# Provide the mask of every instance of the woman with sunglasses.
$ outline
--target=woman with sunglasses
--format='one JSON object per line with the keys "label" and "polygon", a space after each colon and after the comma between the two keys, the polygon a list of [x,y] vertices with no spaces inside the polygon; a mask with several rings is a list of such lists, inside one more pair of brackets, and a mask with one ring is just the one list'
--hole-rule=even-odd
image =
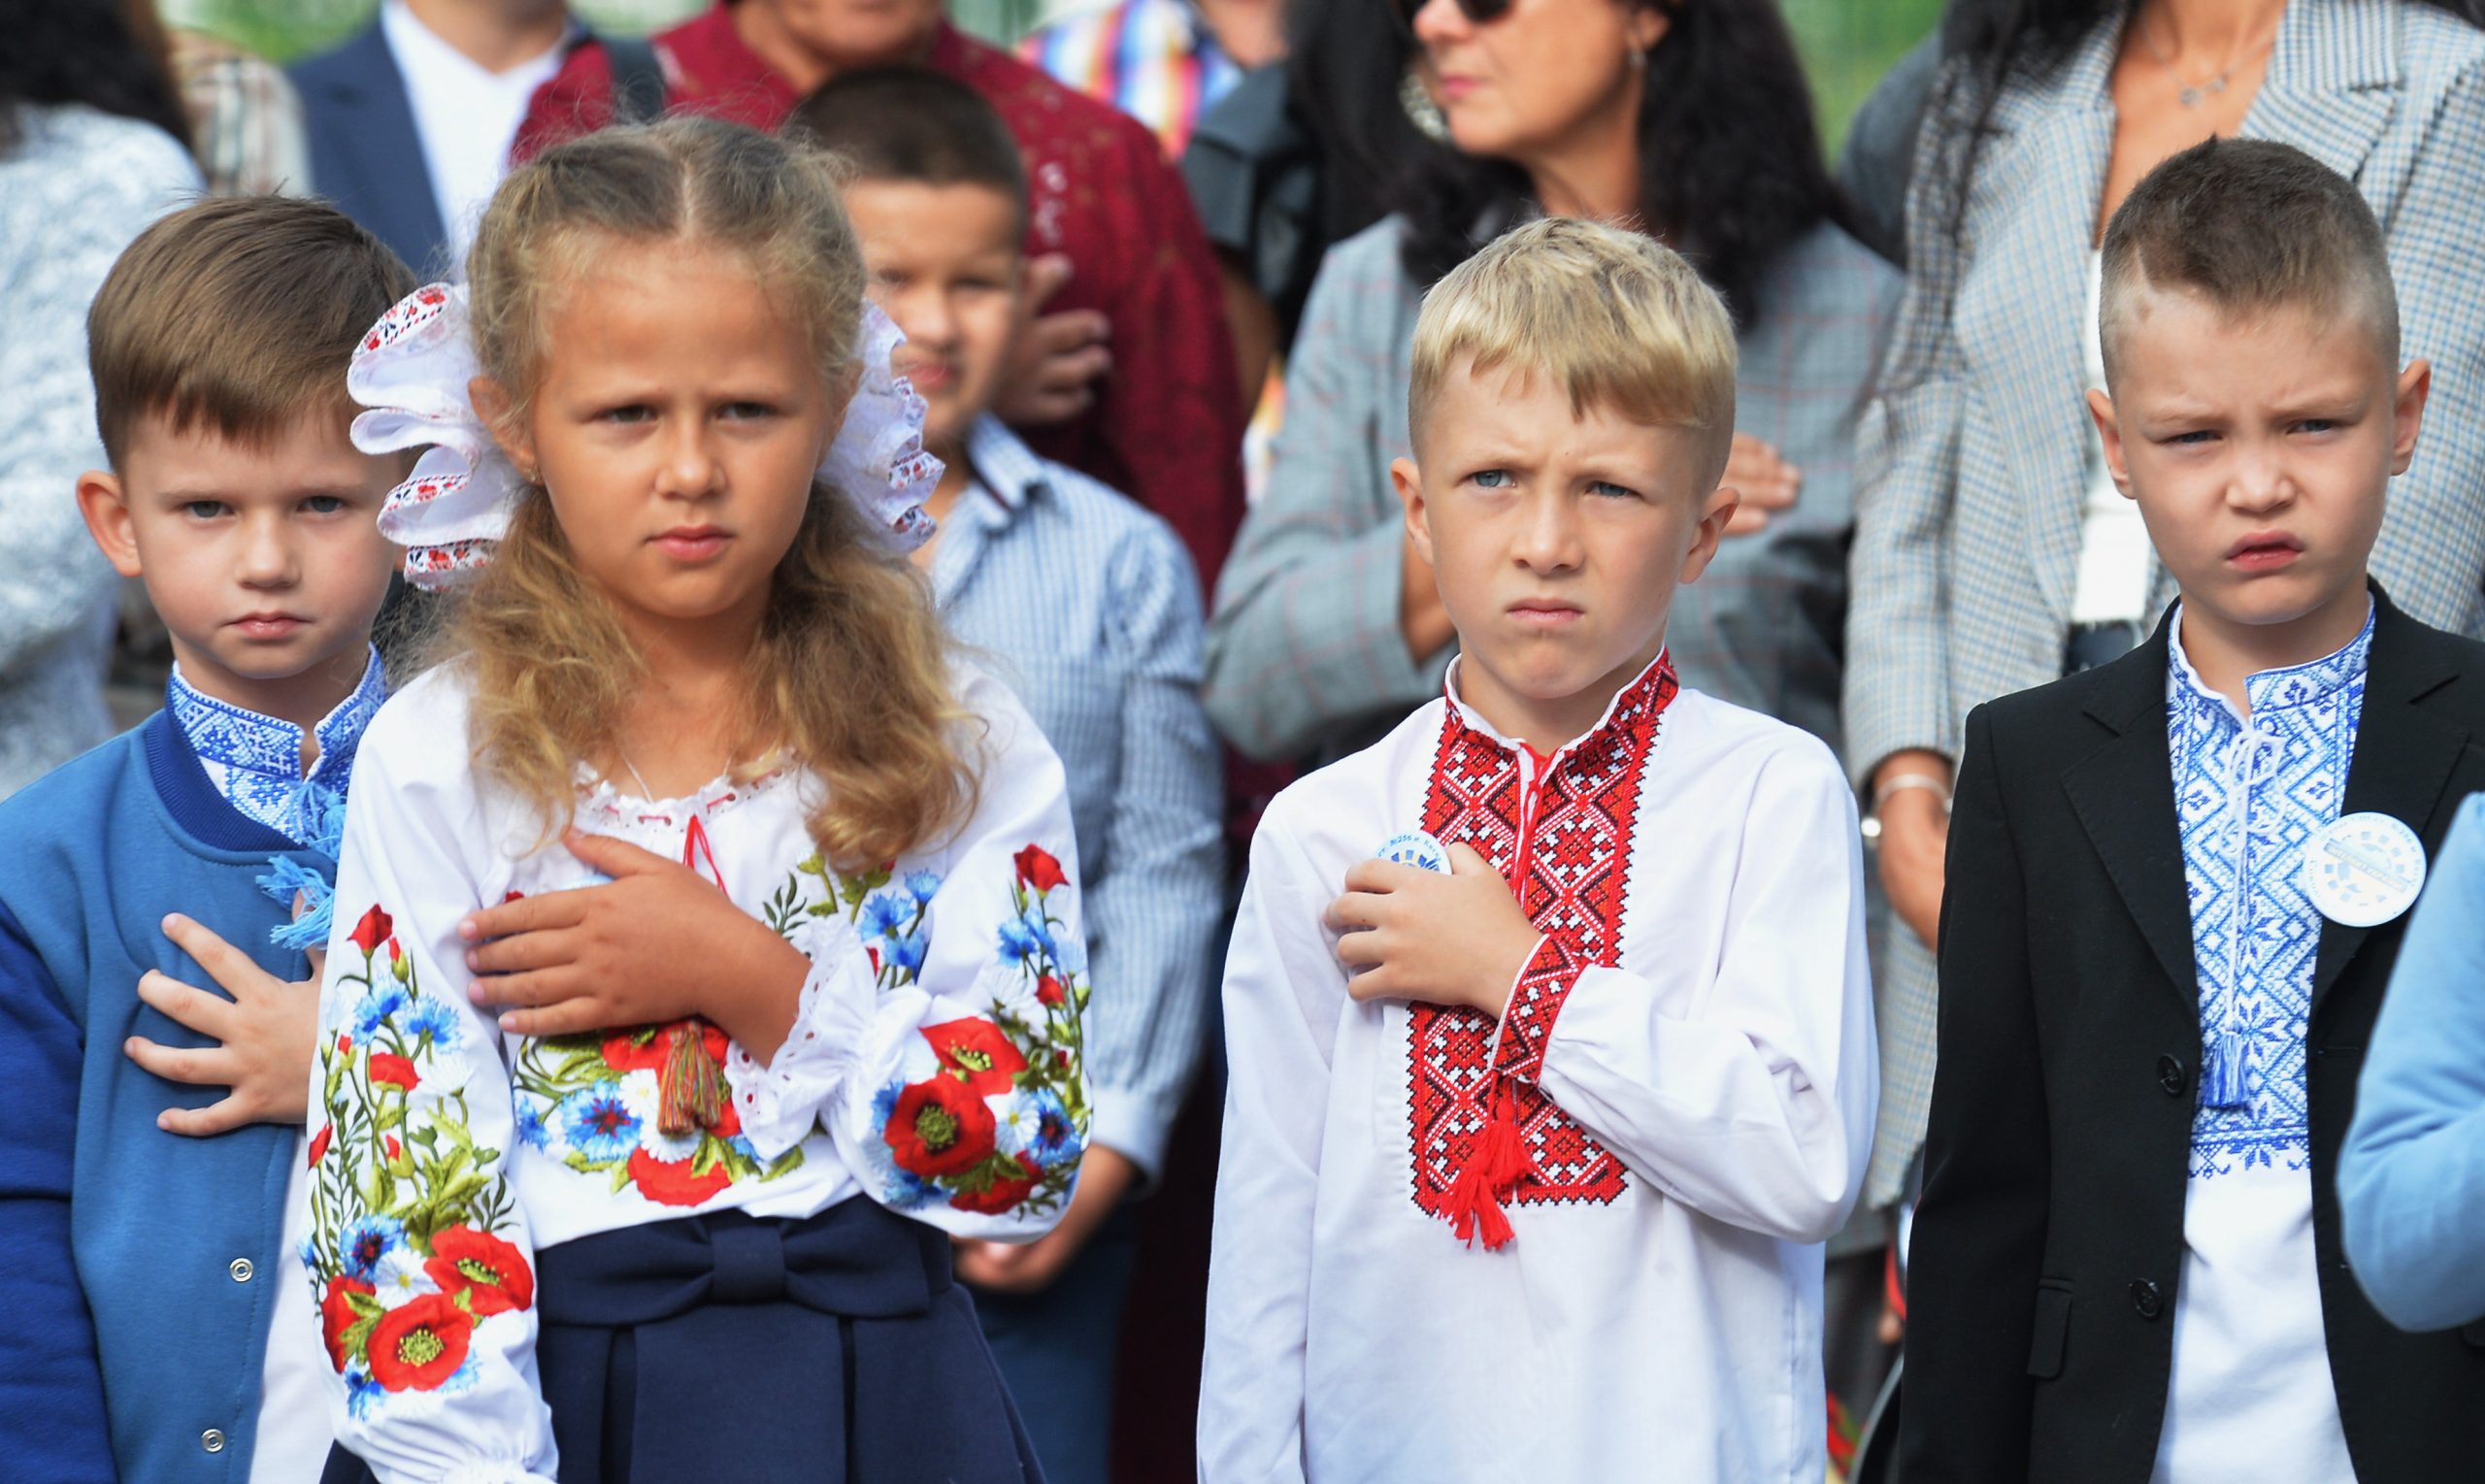
{"label": "woman with sunglasses", "polygon": [[1410,452],[1406,416],[1411,333],[1421,292],[1490,239],[1536,214],[1582,215],[1636,226],[1684,252],[1722,293],[1737,318],[1741,358],[1737,445],[1727,479],[1743,494],[1745,512],[1706,578],[1678,595],[1668,640],[1684,682],[1836,739],[1853,431],[1900,293],[1897,275],[1841,230],[1842,208],[1822,163],[1803,73],[1777,6],[1770,0],[1335,0],[1401,6],[1446,137],[1418,150],[1389,193],[1394,214],[1328,252],[1290,358],[1286,414],[1266,494],[1247,518],[1218,590],[1209,640],[1207,699],[1212,716],[1242,749],[1266,758],[1334,758],[1360,747],[1439,692],[1452,635],[1429,570],[1407,543],[1387,467]]}

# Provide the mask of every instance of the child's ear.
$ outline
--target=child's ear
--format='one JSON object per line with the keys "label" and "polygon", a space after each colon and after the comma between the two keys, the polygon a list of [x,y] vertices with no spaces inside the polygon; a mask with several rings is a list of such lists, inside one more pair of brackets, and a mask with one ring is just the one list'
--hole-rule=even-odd
{"label": "child's ear", "polygon": [[1697,580],[1719,549],[1725,531],[1740,505],[1740,494],[1731,486],[1720,484],[1704,500],[1678,577],[1680,583],[1689,583]]}
{"label": "child's ear", "polygon": [[470,379],[468,390],[473,409],[501,449],[530,482],[538,482],[540,471],[530,429],[514,415],[514,400],[504,386],[491,377],[478,376]]}
{"label": "child's ear", "polygon": [[2120,432],[2117,412],[2109,394],[2104,390],[2091,388],[2086,394],[2086,404],[2103,443],[2106,468],[2118,490],[2127,500],[2136,498],[2129,477],[2125,450]]}
{"label": "child's ear", "polygon": [[79,476],[75,496],[90,537],[119,576],[130,579],[143,576],[126,492],[120,480],[111,472],[90,470]]}
{"label": "child's ear", "polygon": [[2394,413],[2395,418],[2392,476],[2402,474],[2411,466],[2430,394],[2431,369],[2429,360],[2418,359],[2407,366],[2401,374],[2396,384]]}
{"label": "child's ear", "polygon": [[1419,468],[1412,460],[1402,457],[1392,460],[1389,471],[1393,485],[1402,503],[1408,539],[1427,564],[1433,563],[1434,557],[1428,520],[1428,507],[1424,497]]}

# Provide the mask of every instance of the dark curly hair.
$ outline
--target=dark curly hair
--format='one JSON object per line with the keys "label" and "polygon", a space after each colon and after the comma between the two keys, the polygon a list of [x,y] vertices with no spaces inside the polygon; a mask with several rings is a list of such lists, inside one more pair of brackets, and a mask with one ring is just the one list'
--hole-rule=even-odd
{"label": "dark curly hair", "polygon": [[[2012,78],[2043,76],[2062,66],[2095,26],[2136,5],[2136,0],[1950,0],[1942,24],[1943,80],[1936,85],[1930,112],[1939,154],[1936,157],[1948,233],[1955,240],[1964,229],[1967,200],[1997,98]],[[2485,24],[2485,0],[2403,0],[2407,4],[2425,5],[2474,24]]]}
{"label": "dark curly hair", "polygon": [[[1739,325],[1748,323],[1759,303],[1761,286],[1781,251],[1824,219],[1845,224],[1848,212],[1824,164],[1805,72],[1775,0],[1615,0],[1652,5],[1671,19],[1666,35],[1648,54],[1639,120],[1640,213],[1649,229],[1685,256],[1725,300]],[[1474,235],[1478,221],[1507,225],[1530,198],[1526,172],[1505,161],[1433,148],[1422,153],[1397,189],[1395,204],[1408,222],[1401,259],[1408,275],[1426,288],[1482,246]]]}
{"label": "dark curly hair", "polygon": [[0,0],[0,153],[14,149],[18,142],[20,106],[84,105],[108,114],[155,124],[188,148],[188,123],[166,61],[162,32],[149,0]]}

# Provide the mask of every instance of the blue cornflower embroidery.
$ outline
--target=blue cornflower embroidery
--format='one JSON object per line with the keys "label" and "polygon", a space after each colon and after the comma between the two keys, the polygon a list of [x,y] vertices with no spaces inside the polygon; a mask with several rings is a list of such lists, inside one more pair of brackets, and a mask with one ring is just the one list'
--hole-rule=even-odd
{"label": "blue cornflower embroidery", "polygon": [[914,914],[914,905],[905,898],[891,893],[878,893],[868,898],[862,906],[862,924],[868,934],[884,939],[894,939],[901,935]]}
{"label": "blue cornflower embroidery", "polygon": [[999,949],[1001,962],[1021,966],[1044,950],[1046,945],[1044,936],[1021,918],[1004,920],[999,929]]}
{"label": "blue cornflower embroidery", "polygon": [[1051,1087],[1038,1087],[1027,1097],[1032,1123],[1025,1153],[1048,1169],[1078,1158],[1083,1149],[1083,1142],[1069,1110],[1057,1093]]}
{"label": "blue cornflower embroidery", "polygon": [[416,1003],[404,1028],[421,1041],[443,1050],[455,1048],[459,1041],[460,1022],[456,1012],[447,1002],[434,996],[425,996]]}
{"label": "blue cornflower embroidery", "polygon": [[400,1221],[383,1215],[370,1214],[355,1218],[340,1233],[338,1258],[343,1275],[367,1283],[375,1282],[380,1263],[405,1243],[405,1229]]}
{"label": "blue cornflower embroidery", "polygon": [[643,1120],[624,1098],[617,1082],[606,1079],[562,1100],[559,1109],[563,1132],[571,1145],[591,1162],[625,1160],[639,1144]]}
{"label": "blue cornflower embroidery", "polygon": [[409,999],[404,987],[381,975],[381,981],[360,998],[355,1010],[354,1035],[357,1039],[367,1039],[408,1006]]}
{"label": "blue cornflower embroidery", "polygon": [[371,1408],[382,1402],[388,1394],[359,1362],[349,1363],[343,1375],[347,1385],[349,1415],[357,1420],[367,1419]]}
{"label": "blue cornflower embroidery", "polygon": [[548,1149],[551,1136],[546,1122],[543,1105],[533,1098],[521,1095],[515,1102],[515,1126],[516,1136],[520,1142],[539,1150]]}
{"label": "blue cornflower embroidery", "polygon": [[935,872],[919,870],[907,874],[904,879],[905,886],[918,904],[929,904],[941,887],[943,878]]}
{"label": "blue cornflower embroidery", "polygon": [[928,948],[928,939],[923,933],[919,932],[889,940],[885,948],[885,960],[887,967],[903,971],[910,975],[920,973]]}

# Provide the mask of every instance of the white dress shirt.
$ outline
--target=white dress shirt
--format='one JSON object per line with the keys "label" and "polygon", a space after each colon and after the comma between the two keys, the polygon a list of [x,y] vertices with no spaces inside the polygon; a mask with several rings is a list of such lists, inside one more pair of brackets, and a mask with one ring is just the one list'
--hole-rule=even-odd
{"label": "white dress shirt", "polygon": [[[1305,1480],[1445,1484],[1617,1478],[1816,1484],[1826,1468],[1821,1336],[1822,1242],[1846,1217],[1863,1177],[1875,1103],[1874,1048],[1853,798],[1829,748],[1807,733],[1674,685],[1662,656],[1582,738],[1541,762],[1457,699],[1457,682],[1374,746],[1297,782],[1275,801],[1258,831],[1223,988],[1230,1061],[1201,1400],[1199,1477],[1208,1484]],[[1521,904],[1546,935],[1499,1023],[1471,1010],[1354,999],[1322,914],[1351,866],[1415,828],[1474,847],[1520,885]],[[1505,1201],[1508,1245],[1463,1244],[1453,1229],[1459,1176],[1502,1098],[1511,1098],[1526,1170]]]}
{"label": "white dress shirt", "polygon": [[408,100],[448,246],[461,266],[471,245],[480,214],[506,170],[509,156],[534,92],[558,71],[566,52],[561,42],[499,73],[481,66],[426,27],[401,0],[384,0],[380,16],[384,38],[404,76]]}

